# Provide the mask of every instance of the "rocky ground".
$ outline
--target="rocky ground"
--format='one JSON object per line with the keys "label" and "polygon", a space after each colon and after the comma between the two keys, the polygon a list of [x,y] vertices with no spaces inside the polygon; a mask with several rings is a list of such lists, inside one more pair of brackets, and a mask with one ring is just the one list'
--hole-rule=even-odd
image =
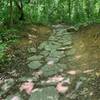
{"label": "rocky ground", "polygon": [[[81,57],[82,56],[76,53],[77,48],[75,48],[73,37],[74,36],[77,29],[73,27],[71,27],[64,25],[52,25],[53,31],[52,30],[52,35],[49,36],[47,40],[45,40],[38,45],[32,45],[24,48],[24,50],[20,52],[21,51],[17,49],[17,54],[15,53],[17,56],[14,58],[16,59],[13,64],[16,63],[16,66],[19,65],[18,69],[13,70],[10,74],[12,76],[6,75],[10,77],[5,79],[1,79],[0,84],[1,85],[0,90],[0,94],[1,98],[0,100],[100,100],[100,79],[99,64],[98,60],[97,59],[97,63],[93,63],[97,65],[98,66],[94,68],[84,67],[86,68],[81,68],[89,65],[87,61],[84,62],[84,59],[80,59]],[[85,60],[88,57],[83,53],[82,58],[86,57]],[[32,38],[32,35],[30,35],[30,38]],[[29,42],[33,43],[33,40]],[[96,58],[98,59],[98,57],[96,54]],[[81,46],[79,45],[81,49],[82,43]],[[26,56],[26,52],[27,50],[27,54]],[[78,40],[77,43],[78,45]],[[18,64],[21,63],[20,65]]]}

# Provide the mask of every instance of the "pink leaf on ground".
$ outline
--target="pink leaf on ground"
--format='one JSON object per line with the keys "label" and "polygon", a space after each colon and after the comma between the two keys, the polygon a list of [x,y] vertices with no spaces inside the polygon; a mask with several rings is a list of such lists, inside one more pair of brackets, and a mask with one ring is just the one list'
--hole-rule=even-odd
{"label": "pink leaf on ground", "polygon": [[21,91],[26,90],[24,91],[28,94],[31,94],[32,90],[34,86],[34,82],[33,84],[30,80],[29,82],[26,82],[21,85],[20,90]]}
{"label": "pink leaf on ground", "polygon": [[56,88],[59,93],[63,93],[63,94],[67,92],[68,90],[68,86],[63,86],[63,83],[61,82],[57,84]]}

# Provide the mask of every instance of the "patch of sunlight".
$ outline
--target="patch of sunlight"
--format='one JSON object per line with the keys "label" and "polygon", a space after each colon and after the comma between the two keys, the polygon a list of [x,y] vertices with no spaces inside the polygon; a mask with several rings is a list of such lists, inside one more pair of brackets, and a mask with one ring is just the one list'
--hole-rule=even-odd
{"label": "patch of sunlight", "polygon": [[89,94],[91,97],[93,94],[92,90]]}
{"label": "patch of sunlight", "polygon": [[96,76],[99,77],[100,77],[100,72],[96,72]]}
{"label": "patch of sunlight", "polygon": [[66,72],[71,75],[75,75],[79,73],[79,70],[71,70]]}
{"label": "patch of sunlight", "polygon": [[76,55],[75,58],[77,59],[79,59],[83,56],[81,55]]}
{"label": "patch of sunlight", "polygon": [[83,73],[90,73],[94,71],[94,69],[91,69],[83,71]]}
{"label": "patch of sunlight", "polygon": [[80,48],[84,48],[85,46],[86,45],[82,42],[80,45]]}

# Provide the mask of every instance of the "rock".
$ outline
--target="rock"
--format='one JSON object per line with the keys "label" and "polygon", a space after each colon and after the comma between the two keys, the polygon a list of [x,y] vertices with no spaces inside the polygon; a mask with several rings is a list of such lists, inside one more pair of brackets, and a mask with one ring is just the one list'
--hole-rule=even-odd
{"label": "rock", "polygon": [[33,48],[29,48],[28,51],[30,53],[36,53],[37,52],[36,48],[32,47]]}
{"label": "rock", "polygon": [[68,50],[72,48],[71,46],[68,46],[64,47],[58,48],[58,51],[64,51]]}
{"label": "rock", "polygon": [[57,29],[61,28],[62,30],[64,27],[64,25],[60,24],[56,24],[58,25],[52,25],[53,28]]}
{"label": "rock", "polygon": [[55,88],[52,86],[51,87],[47,87],[40,89],[38,89],[34,91],[33,92],[30,97],[29,100],[34,100],[32,99],[37,100],[58,100],[59,97],[57,92]]}
{"label": "rock", "polygon": [[52,61],[54,65],[56,63],[60,60],[60,59],[56,57],[52,57],[48,56],[46,59],[46,61],[47,63]]}
{"label": "rock", "polygon": [[22,76],[24,77],[20,77],[19,80],[19,81],[23,82],[33,80],[31,81],[36,82],[38,79],[35,77],[30,77]]}
{"label": "rock", "polygon": [[44,49],[47,44],[48,46],[48,42],[46,41],[45,41],[41,43],[38,48],[40,50]]}
{"label": "rock", "polygon": [[82,81],[78,81],[76,85],[75,90],[78,90],[81,86],[83,83]]}
{"label": "rock", "polygon": [[78,31],[78,29],[72,26],[73,27],[69,27],[67,30],[67,32],[74,32]]}
{"label": "rock", "polygon": [[40,54],[41,55],[44,57],[47,57],[49,55],[50,51],[41,51]]}
{"label": "rock", "polygon": [[14,95],[9,96],[4,100],[24,100],[19,93],[17,93]]}
{"label": "rock", "polygon": [[5,81],[1,88],[2,91],[7,92],[14,84],[14,80],[12,79],[9,79],[5,80]]}
{"label": "rock", "polygon": [[41,65],[40,61],[33,61],[29,63],[28,66],[29,68],[34,69],[39,69],[37,68],[41,67],[42,63]]}
{"label": "rock", "polygon": [[62,51],[52,50],[50,54],[49,55],[50,57],[55,58],[61,58],[65,56],[64,53],[60,52]]}
{"label": "rock", "polygon": [[41,69],[43,72],[43,76],[48,77],[48,76],[52,76],[58,73],[63,71],[63,70],[67,68],[68,67],[64,64],[55,64],[51,65],[51,66],[46,64],[46,65],[41,68]]}
{"label": "rock", "polygon": [[57,65],[55,64],[50,66],[46,64],[47,65],[43,66],[41,70],[43,71],[43,76],[48,77],[48,76],[52,76],[58,73],[59,71],[59,69]]}
{"label": "rock", "polygon": [[33,61],[36,60],[34,61],[41,60],[43,56],[39,55],[35,55],[33,56],[28,58],[27,60],[29,61]]}
{"label": "rock", "polygon": [[47,65],[53,65],[55,63],[53,62],[55,61],[51,60],[47,62]]}
{"label": "rock", "polygon": [[67,56],[74,55],[76,50],[74,49],[70,49],[72,50],[66,51],[66,54]]}

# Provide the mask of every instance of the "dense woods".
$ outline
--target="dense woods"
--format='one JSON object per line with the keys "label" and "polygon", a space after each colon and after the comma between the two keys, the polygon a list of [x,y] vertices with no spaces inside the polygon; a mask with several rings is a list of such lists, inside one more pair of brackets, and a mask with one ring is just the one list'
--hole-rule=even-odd
{"label": "dense woods", "polygon": [[99,19],[100,15],[100,1],[98,0],[1,0],[0,3],[0,21],[6,23],[14,24],[19,22],[20,21],[28,21],[36,23],[45,23],[43,24],[52,23],[57,23],[61,22],[72,23],[77,23],[92,22],[96,22],[100,21]]}
{"label": "dense woods", "polygon": [[100,100],[100,0],[0,0],[0,100]]}

